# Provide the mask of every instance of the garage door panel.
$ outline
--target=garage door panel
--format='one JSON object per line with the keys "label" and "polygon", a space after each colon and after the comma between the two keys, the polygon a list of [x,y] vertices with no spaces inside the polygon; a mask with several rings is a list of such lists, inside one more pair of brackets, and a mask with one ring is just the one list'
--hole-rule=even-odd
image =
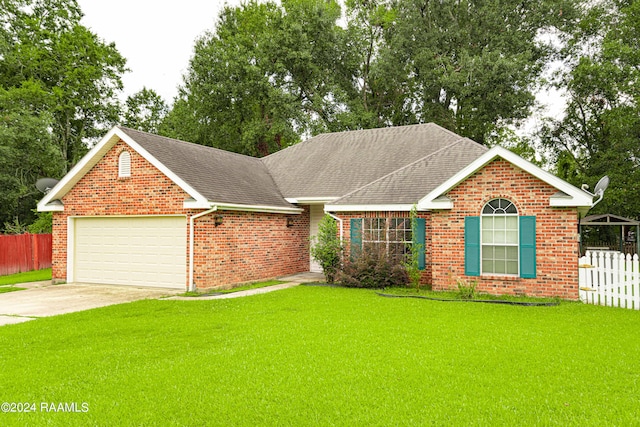
{"label": "garage door panel", "polygon": [[142,286],[156,286],[182,289],[186,285],[186,217],[101,217],[99,218],[75,218],[74,240],[74,282],[105,283]]}

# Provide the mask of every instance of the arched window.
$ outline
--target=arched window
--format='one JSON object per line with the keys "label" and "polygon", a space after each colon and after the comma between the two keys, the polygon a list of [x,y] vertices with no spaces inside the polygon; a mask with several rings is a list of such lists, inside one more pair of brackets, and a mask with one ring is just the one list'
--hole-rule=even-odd
{"label": "arched window", "polygon": [[483,274],[519,275],[519,218],[516,206],[510,200],[500,198],[489,201],[484,207],[481,216],[481,269]]}
{"label": "arched window", "polygon": [[131,159],[129,151],[122,151],[119,156],[118,169],[118,177],[131,177]]}

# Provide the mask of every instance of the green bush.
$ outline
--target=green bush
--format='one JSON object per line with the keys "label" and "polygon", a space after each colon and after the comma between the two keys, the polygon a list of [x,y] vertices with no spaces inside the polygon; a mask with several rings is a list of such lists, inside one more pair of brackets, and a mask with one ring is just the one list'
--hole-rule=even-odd
{"label": "green bush", "polygon": [[33,223],[27,226],[29,233],[36,234],[48,234],[52,233],[52,212],[38,212],[34,210],[36,214],[36,218]]}
{"label": "green bush", "polygon": [[476,281],[472,281],[469,283],[461,279],[457,279],[457,290],[458,298],[468,300],[474,299],[476,296],[476,291],[477,283]]}
{"label": "green bush", "polygon": [[348,287],[363,288],[381,288],[390,287],[407,286],[410,282],[406,267],[400,262],[389,257],[385,250],[368,249],[361,252],[355,259],[344,262],[342,268],[338,274],[338,279],[341,284]]}
{"label": "green bush", "polygon": [[[402,262],[407,272],[411,285],[416,289],[420,288],[420,280],[422,275],[422,271],[419,267],[419,254],[424,249],[423,245],[414,243],[409,247],[410,251],[409,257]],[[417,208],[415,204],[410,211],[410,216],[412,229],[412,233],[416,233],[417,225],[416,227],[417,212]]]}
{"label": "green bush", "polygon": [[340,268],[342,255],[342,247],[339,240],[336,222],[330,215],[325,215],[319,223],[317,236],[311,238],[310,252],[312,257],[322,266],[323,272],[328,283],[334,283],[337,271]]}

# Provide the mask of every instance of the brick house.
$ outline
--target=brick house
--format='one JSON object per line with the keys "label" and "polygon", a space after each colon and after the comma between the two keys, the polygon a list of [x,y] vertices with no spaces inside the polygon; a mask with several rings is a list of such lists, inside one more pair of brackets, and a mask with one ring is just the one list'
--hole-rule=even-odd
{"label": "brick house", "polygon": [[[113,128],[38,204],[39,211],[53,211],[53,279],[58,281],[199,289],[229,285],[321,269],[309,256],[308,243],[325,211],[339,221],[341,237],[348,251],[370,244],[382,245],[391,251],[403,250],[413,242],[419,242],[423,282],[444,290],[460,280],[477,280],[479,289],[490,292],[578,298],[578,219],[592,206],[592,196],[500,147],[489,149],[433,124],[400,127],[322,134],[261,159],[250,157],[120,127]],[[408,213],[415,204],[418,211],[417,227],[412,229]]]}

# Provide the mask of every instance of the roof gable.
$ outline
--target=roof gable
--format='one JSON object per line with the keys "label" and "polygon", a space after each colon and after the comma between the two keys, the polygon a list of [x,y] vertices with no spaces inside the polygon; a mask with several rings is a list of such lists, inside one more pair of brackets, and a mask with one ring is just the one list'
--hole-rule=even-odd
{"label": "roof gable", "polygon": [[602,214],[598,215],[593,215],[587,216],[581,219],[580,225],[597,225],[595,226],[604,225],[632,225],[636,226],[640,225],[640,221],[638,221],[628,218],[612,214]]}
{"label": "roof gable", "polygon": [[126,128],[121,129],[160,162],[192,187],[210,203],[221,204],[259,205],[286,208],[295,208],[284,199],[270,174],[260,159],[215,148],[186,142]]}
{"label": "roof gable", "polygon": [[257,159],[225,151],[125,128],[115,127],[87,153],[38,204],[38,211],[61,211],[65,207],[55,201],[60,199],[77,184],[84,175],[91,170],[118,141],[122,140],[185,191],[191,199],[185,201],[185,208],[207,208],[213,205],[244,206],[248,208],[268,210],[270,209],[297,212],[301,211],[282,198],[276,185],[263,164]]}
{"label": "roof gable", "polygon": [[453,205],[451,200],[446,197],[446,193],[495,159],[501,158],[555,188],[559,191],[549,199],[550,206],[561,207],[577,207],[587,211],[592,205],[593,199],[591,195],[548,172],[504,148],[497,146],[492,148],[474,161],[438,186],[431,191],[418,202],[417,206],[419,210],[440,209],[451,209]]}
{"label": "roof gable", "polygon": [[205,198],[151,155],[119,128],[114,127],[53,187],[43,198],[38,204],[38,211],[63,211],[63,205],[57,201],[69,192],[80,180],[87,173],[121,140],[141,155],[154,166],[166,175],[187,193],[191,198],[202,203],[207,202]]}

